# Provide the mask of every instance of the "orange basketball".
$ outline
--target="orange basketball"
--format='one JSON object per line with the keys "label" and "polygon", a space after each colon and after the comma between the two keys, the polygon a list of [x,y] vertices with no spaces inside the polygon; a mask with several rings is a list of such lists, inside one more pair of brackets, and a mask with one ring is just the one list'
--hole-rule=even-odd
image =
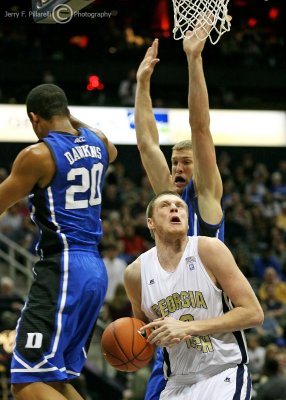
{"label": "orange basketball", "polygon": [[141,327],[145,325],[145,323],[138,319],[129,317],[124,317],[116,320],[109,324],[104,331],[101,340],[101,346],[104,357],[111,366],[120,371],[129,372],[134,372],[148,364],[153,357],[155,346],[147,342],[146,338],[150,333],[150,329],[142,335],[138,332]]}

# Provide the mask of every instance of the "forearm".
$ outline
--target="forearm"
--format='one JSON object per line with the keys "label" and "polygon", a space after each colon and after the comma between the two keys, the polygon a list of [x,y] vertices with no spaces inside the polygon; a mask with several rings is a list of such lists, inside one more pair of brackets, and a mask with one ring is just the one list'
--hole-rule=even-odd
{"label": "forearm", "polygon": [[192,132],[208,132],[210,123],[209,108],[209,102],[207,88],[204,76],[203,69],[202,56],[193,56],[192,54],[188,54],[187,56],[189,75],[189,92],[188,97],[189,115],[189,119],[192,130]]}
{"label": "forearm", "polygon": [[89,126],[76,118],[72,115],[70,115],[70,121],[73,127],[73,128],[77,129],[81,127],[84,127],[89,128]]}
{"label": "forearm", "polygon": [[206,320],[199,320],[188,322],[188,328],[186,329],[186,333],[192,336],[197,336],[210,335],[229,332],[232,332],[246,329],[260,325],[263,321],[263,315],[262,310],[258,309],[249,309],[241,307],[237,307],[232,310],[221,316],[214,318]]}
{"label": "forearm", "polygon": [[[152,109],[152,103],[148,83],[138,84],[135,103],[135,121],[137,144],[140,154],[141,160],[150,182],[153,189],[156,194],[166,190],[172,190],[173,186],[168,165],[164,155],[160,148],[158,131]],[[161,174],[157,174],[159,170]]]}
{"label": "forearm", "polygon": [[233,332],[256,326],[262,323],[263,317],[262,309],[258,307],[253,307],[252,310],[241,307],[237,307],[222,316],[206,320],[197,320],[189,321],[178,320],[171,317],[157,319],[145,326],[144,329],[148,328],[153,329],[148,339],[151,343],[155,343],[164,346],[169,346],[180,342],[194,336],[199,336],[212,335],[229,332]]}
{"label": "forearm", "polygon": [[137,142],[138,147],[140,151],[149,146],[153,144],[159,145],[159,136],[157,128],[155,119],[152,108],[152,102],[150,94],[150,81],[142,83],[138,82],[136,91],[135,104],[135,122]]}
{"label": "forearm", "polygon": [[[199,199],[209,191],[209,195],[219,201],[222,193],[222,182],[216,164],[216,158],[215,149],[210,129],[210,121],[208,93],[203,71],[202,59],[201,54],[191,54],[187,54],[189,74],[189,93],[188,97],[189,111],[189,119],[192,135],[192,141],[194,160],[194,164],[193,179],[196,185],[196,189]],[[201,217],[206,218],[204,214]],[[203,213],[202,205],[200,204]]]}

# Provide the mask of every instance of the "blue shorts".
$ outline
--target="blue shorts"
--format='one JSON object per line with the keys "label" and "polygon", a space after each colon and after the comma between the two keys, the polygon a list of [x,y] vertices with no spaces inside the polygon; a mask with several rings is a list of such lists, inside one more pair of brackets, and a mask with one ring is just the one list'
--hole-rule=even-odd
{"label": "blue shorts", "polygon": [[161,347],[158,347],[156,357],[152,371],[151,375],[148,382],[144,400],[158,400],[162,391],[165,389],[167,381],[166,381],[164,377],[163,366],[164,357],[163,356],[163,351]]}
{"label": "blue shorts", "polygon": [[47,258],[35,264],[34,273],[34,281],[31,288],[16,329],[16,339],[11,366],[11,383],[17,383],[62,381],[78,377],[86,360],[89,345],[99,312],[102,306],[107,288],[108,279],[104,264],[97,252],[71,251]]}

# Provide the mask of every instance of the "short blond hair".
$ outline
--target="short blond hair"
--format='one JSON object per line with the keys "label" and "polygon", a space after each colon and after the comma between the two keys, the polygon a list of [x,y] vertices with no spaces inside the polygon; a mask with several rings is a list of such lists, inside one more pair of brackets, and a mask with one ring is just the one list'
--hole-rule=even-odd
{"label": "short blond hair", "polygon": [[182,141],[181,141],[177,143],[172,147],[172,151],[177,150],[182,150],[187,149],[192,150],[192,141],[190,140],[184,140]]}

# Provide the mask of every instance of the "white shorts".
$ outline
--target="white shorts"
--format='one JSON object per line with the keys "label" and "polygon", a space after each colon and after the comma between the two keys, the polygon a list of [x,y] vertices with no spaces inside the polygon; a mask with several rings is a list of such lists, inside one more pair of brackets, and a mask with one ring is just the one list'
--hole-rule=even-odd
{"label": "white shorts", "polygon": [[166,387],[161,393],[160,400],[233,400],[231,399],[240,400],[251,400],[251,378],[247,366],[242,365],[237,367],[228,369],[218,374],[191,385],[187,385],[172,381],[168,381]]}

